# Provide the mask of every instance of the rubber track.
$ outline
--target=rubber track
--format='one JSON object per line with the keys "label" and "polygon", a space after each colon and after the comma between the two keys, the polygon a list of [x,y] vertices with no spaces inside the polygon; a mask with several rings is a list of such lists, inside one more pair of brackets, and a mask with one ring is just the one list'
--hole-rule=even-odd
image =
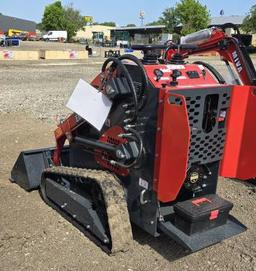
{"label": "rubber track", "polygon": [[63,167],[54,167],[46,169],[43,174],[51,174],[63,176],[68,177],[78,177],[92,180],[96,182],[100,187],[102,191],[104,197],[105,203],[112,243],[111,253],[124,252],[128,250],[133,240],[132,232],[126,200],[123,188],[118,178],[114,175],[108,172],[99,170],[95,170],[83,169],[68,167]]}

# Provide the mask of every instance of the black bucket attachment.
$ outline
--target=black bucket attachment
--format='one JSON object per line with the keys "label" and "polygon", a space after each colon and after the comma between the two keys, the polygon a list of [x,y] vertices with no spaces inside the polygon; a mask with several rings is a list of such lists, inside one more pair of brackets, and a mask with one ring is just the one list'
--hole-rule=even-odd
{"label": "black bucket attachment", "polygon": [[[40,185],[42,172],[47,168],[52,167],[52,156],[55,148],[44,148],[46,149],[41,149],[26,151],[21,152],[11,172],[10,180],[15,183],[16,183],[22,188],[27,191],[38,189]],[[68,155],[69,149],[65,148],[62,153],[62,161],[68,162]]]}

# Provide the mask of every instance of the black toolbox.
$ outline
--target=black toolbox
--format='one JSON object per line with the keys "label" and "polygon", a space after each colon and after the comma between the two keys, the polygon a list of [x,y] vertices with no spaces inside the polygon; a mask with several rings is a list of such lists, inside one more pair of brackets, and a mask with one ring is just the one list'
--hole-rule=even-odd
{"label": "black toolbox", "polygon": [[188,235],[202,232],[216,227],[226,224],[230,211],[233,207],[232,203],[228,201],[223,199],[215,194],[211,194],[213,195],[208,195],[197,198],[195,198],[182,202],[180,202],[174,205],[175,219],[174,223],[177,228],[181,230]]}

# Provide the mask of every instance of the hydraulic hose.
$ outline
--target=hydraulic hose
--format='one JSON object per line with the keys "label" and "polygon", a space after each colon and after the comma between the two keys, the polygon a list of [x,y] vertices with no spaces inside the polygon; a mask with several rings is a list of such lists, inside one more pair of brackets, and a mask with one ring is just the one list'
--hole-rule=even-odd
{"label": "hydraulic hose", "polygon": [[143,96],[145,89],[148,87],[149,83],[148,77],[143,64],[142,63],[137,57],[133,55],[125,54],[118,58],[121,60],[129,60],[133,62],[139,67],[142,77],[142,89],[140,94],[139,99]]}
{"label": "hydraulic hose", "polygon": [[215,77],[220,84],[226,84],[226,82],[222,75],[212,66],[209,64],[202,61],[197,61],[195,62],[194,63],[194,64],[201,65],[208,69]]}
{"label": "hydraulic hose", "polygon": [[[145,89],[148,87],[149,83],[148,77],[144,67],[141,61],[136,57],[135,56],[126,54],[118,58],[111,57],[105,61],[102,67],[102,72],[106,72],[105,71],[109,63],[111,63],[111,62],[116,65],[116,68],[120,68],[127,80],[130,88],[132,92],[134,103],[134,108],[135,108],[133,116],[130,122],[132,122],[136,120],[138,113],[139,108],[138,107],[138,101],[142,99],[144,96]],[[116,165],[120,166],[124,168],[130,168],[137,164],[141,159],[143,152],[144,147],[143,140],[141,136],[138,131],[129,127],[128,126],[127,128],[128,124],[127,122],[126,131],[131,133],[132,135],[131,136],[127,136],[127,138],[132,138],[132,140],[134,136],[139,146],[139,152],[137,157],[133,162],[129,164],[125,164],[114,161],[112,162]],[[133,81],[130,74],[127,69],[123,62],[122,61],[124,60],[129,60],[136,64],[139,68],[142,77],[141,82],[142,83],[141,90],[139,96],[137,96],[136,89]]]}
{"label": "hydraulic hose", "polygon": [[[131,128],[127,128],[126,130],[134,135],[134,136],[139,144],[139,153],[137,157],[133,162],[129,164],[125,164],[114,161],[114,165],[117,165],[124,168],[130,168],[136,165],[140,160],[143,154],[143,150],[144,146],[142,137],[141,136],[136,130]],[[132,136],[123,136],[127,138],[132,138],[133,140]]]}
{"label": "hydraulic hose", "polygon": [[102,67],[102,71],[103,73],[106,69],[109,63],[114,62],[117,67],[121,67],[120,68],[127,80],[131,91],[133,96],[134,104],[134,110],[133,115],[130,121],[130,122],[134,122],[136,120],[138,113],[138,99],[135,86],[131,77],[127,69],[120,59],[112,57],[105,61]]}

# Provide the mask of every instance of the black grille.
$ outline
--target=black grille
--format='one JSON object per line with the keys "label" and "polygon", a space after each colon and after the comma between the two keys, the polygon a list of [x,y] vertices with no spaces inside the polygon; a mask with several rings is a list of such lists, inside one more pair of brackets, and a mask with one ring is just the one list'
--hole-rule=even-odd
{"label": "black grille", "polygon": [[220,160],[223,154],[225,141],[226,132],[225,125],[221,126],[217,121],[216,123],[210,132],[205,132],[203,128],[203,123],[206,97],[209,95],[218,95],[218,103],[216,113],[217,117],[221,116],[221,112],[226,112],[229,106],[230,101],[231,89],[230,87],[223,87],[219,88],[199,89],[184,90],[176,91],[175,93],[185,96],[186,101],[187,105],[188,115],[191,132],[191,136],[188,167],[189,168],[194,164],[206,164]]}

